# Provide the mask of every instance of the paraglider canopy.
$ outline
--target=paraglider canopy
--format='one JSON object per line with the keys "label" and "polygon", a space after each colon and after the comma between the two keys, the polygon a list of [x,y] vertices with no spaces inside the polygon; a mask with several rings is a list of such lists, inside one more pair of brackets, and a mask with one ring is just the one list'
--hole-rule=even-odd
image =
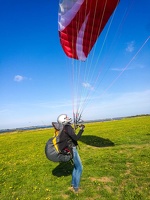
{"label": "paraglider canopy", "polygon": [[111,15],[115,9],[119,1],[120,0],[64,0],[60,0],[59,3],[60,10],[59,11],[59,21],[58,19],[59,29],[60,41],[63,49],[67,56],[76,59],[84,61],[87,57],[98,37],[102,31]]}

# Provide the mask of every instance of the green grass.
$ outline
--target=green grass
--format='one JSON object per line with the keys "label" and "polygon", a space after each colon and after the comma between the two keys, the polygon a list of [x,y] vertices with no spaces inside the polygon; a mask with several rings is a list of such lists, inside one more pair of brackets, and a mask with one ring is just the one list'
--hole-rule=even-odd
{"label": "green grass", "polygon": [[62,200],[64,199],[95,200],[99,199],[104,200],[146,200],[150,199],[150,119],[149,115],[144,117],[128,118],[117,121],[103,122],[86,124],[86,128],[79,143],[80,148],[79,153],[81,157],[83,166],[83,172],[81,182],[81,190],[78,195],[69,190],[71,179],[72,165],[69,163],[54,163],[50,161],[45,157],[44,148],[47,141],[54,133],[53,129],[48,129],[6,133],[0,135],[0,149],[1,153],[0,158],[1,163],[0,166],[0,199],[5,200]]}

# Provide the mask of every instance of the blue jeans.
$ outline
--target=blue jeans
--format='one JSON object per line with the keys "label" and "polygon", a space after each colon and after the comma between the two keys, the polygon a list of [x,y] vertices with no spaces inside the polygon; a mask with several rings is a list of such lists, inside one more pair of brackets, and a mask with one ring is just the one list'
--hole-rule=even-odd
{"label": "blue jeans", "polygon": [[73,154],[74,168],[72,174],[72,182],[71,184],[75,190],[79,190],[78,189],[80,183],[80,180],[83,168],[82,165],[81,160],[76,147],[73,147]]}

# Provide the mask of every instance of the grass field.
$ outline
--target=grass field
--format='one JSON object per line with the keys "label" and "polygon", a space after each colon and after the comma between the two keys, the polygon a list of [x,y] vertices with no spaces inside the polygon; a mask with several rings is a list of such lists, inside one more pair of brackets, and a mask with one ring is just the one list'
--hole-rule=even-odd
{"label": "grass field", "polygon": [[144,117],[128,118],[116,121],[101,122],[86,124],[85,131],[79,143],[80,148],[79,153],[81,157],[83,166],[83,172],[81,182],[81,189],[78,195],[69,190],[71,179],[72,166],[71,163],[65,163],[61,164],[52,162],[47,159],[44,152],[45,144],[47,141],[54,133],[53,129],[48,129],[6,133],[0,135],[0,178],[0,200],[61,200],[66,199],[73,200],[77,199],[82,200],[150,200],[150,116],[146,116]]}

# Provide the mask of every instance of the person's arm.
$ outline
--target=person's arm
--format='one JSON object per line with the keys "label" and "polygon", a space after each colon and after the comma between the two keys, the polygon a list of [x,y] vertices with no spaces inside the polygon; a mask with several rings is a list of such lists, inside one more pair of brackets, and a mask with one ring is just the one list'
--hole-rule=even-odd
{"label": "person's arm", "polygon": [[65,129],[66,127],[66,131],[71,138],[76,141],[78,141],[84,131],[84,130],[85,129],[81,128],[76,136],[74,129],[70,126],[66,126]]}

